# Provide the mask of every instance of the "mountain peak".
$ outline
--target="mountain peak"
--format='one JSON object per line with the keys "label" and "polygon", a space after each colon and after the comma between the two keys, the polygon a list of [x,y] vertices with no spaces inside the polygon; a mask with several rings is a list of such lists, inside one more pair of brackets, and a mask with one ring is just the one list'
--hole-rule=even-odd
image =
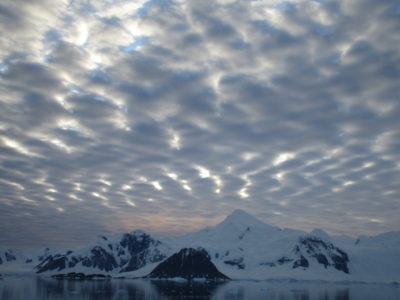
{"label": "mountain peak", "polygon": [[240,230],[245,230],[246,228],[255,227],[264,227],[262,228],[270,227],[275,229],[275,227],[269,225],[259,220],[250,214],[245,211],[240,209],[236,209],[229,215],[226,218],[221,224],[227,225],[230,226],[234,225],[233,226]]}
{"label": "mountain peak", "polygon": [[142,230],[138,229],[139,230],[134,230],[129,233],[134,236],[139,236],[148,235],[147,233]]}
{"label": "mountain peak", "polygon": [[236,209],[230,215],[229,214],[227,218],[234,219],[239,218],[237,219],[249,218],[254,219],[256,218],[245,211],[241,209]]}
{"label": "mountain peak", "polygon": [[316,236],[329,241],[331,239],[329,235],[330,234],[327,234],[324,230],[317,228],[313,229],[310,233],[310,235]]}

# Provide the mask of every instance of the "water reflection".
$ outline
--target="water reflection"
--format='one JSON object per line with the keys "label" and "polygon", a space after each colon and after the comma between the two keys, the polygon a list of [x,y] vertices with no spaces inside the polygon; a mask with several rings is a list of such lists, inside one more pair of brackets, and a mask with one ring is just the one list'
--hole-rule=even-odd
{"label": "water reflection", "polygon": [[352,300],[356,299],[369,300],[381,299],[390,300],[400,300],[400,287],[393,285],[344,285],[320,283],[295,283],[273,282],[233,281],[225,283],[204,283],[198,282],[188,283],[164,281],[132,280],[126,279],[118,280],[114,279],[96,280],[58,280],[50,278],[34,277],[17,277],[6,277],[0,281],[0,299],[9,300],[54,300],[75,299],[118,300],[133,299],[137,300],[174,299],[235,300],[245,300],[249,299],[258,300],[295,300],[299,299],[310,300]]}
{"label": "water reflection", "polygon": [[335,296],[337,300],[349,300],[350,298],[349,288],[347,288],[345,289],[336,291],[336,295]]}
{"label": "water reflection", "polygon": [[260,282],[248,282],[246,283],[234,283],[222,288],[216,294],[214,299],[238,300],[251,299],[285,300],[290,299],[297,300],[309,300],[313,299],[324,300],[344,300],[349,299],[349,287],[318,285],[290,283],[286,284],[282,283]]}
{"label": "water reflection", "polygon": [[11,277],[3,280],[0,284],[0,299],[15,300],[23,300],[28,299],[37,300],[80,299],[106,300],[113,299],[163,299],[155,289],[147,281],[129,280],[113,280],[109,279],[101,280],[87,280],[83,281],[77,280],[59,280],[51,278],[31,277]]}
{"label": "water reflection", "polygon": [[211,299],[215,292],[218,287],[224,285],[226,282],[196,282],[198,281],[190,282],[180,282],[166,281],[151,281],[151,284],[155,287],[157,291],[166,296],[175,299],[199,298],[204,299]]}

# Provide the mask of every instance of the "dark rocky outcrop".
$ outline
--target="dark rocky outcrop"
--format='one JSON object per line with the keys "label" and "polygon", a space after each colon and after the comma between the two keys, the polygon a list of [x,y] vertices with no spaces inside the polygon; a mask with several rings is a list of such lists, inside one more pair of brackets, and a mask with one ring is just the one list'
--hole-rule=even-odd
{"label": "dark rocky outcrop", "polygon": [[67,260],[66,255],[62,255],[56,254],[58,255],[51,255],[44,259],[40,264],[36,266],[37,272],[38,273],[42,273],[46,271],[58,270],[59,271],[65,269]]}
{"label": "dark rocky outcrop", "polygon": [[56,274],[51,276],[52,278],[59,279],[72,279],[76,280],[95,279],[102,279],[111,278],[111,276],[110,275],[98,274],[86,274],[82,273],[70,272],[71,273],[63,274]]}
{"label": "dark rocky outcrop", "polygon": [[326,256],[322,254],[315,254],[314,256],[320,264],[324,265],[325,268],[330,265]]}
{"label": "dark rocky outcrop", "polygon": [[[9,262],[17,260],[16,259],[16,258],[12,251],[8,249],[3,252],[4,254],[4,256],[5,262]],[[3,264],[4,262],[2,258],[0,256],[0,264]]]}
{"label": "dark rocky outcrop", "polygon": [[245,264],[243,264],[243,258],[237,258],[239,259],[225,260],[224,263],[232,266],[235,266],[239,269],[245,269]]}
{"label": "dark rocky outcrop", "polygon": [[321,264],[326,268],[331,266],[338,270],[348,274],[349,272],[348,265],[349,259],[347,254],[342,250],[332,244],[328,241],[312,236],[309,236],[300,238],[300,247],[298,245],[296,251],[301,254],[300,248],[313,258],[315,258],[319,264]]}
{"label": "dark rocky outcrop", "polygon": [[[120,272],[125,272],[134,271],[140,268],[149,263],[153,263],[161,261],[167,257],[156,248],[161,244],[159,241],[155,240],[149,235],[143,232],[135,235],[125,234],[120,242],[120,246],[128,250],[131,255],[131,258],[124,265]],[[154,250],[152,252],[148,250],[151,246]]]}
{"label": "dark rocky outcrop", "polygon": [[334,266],[337,270],[342,271],[345,273],[349,273],[348,265],[347,264],[349,261],[347,254],[339,250],[338,252],[342,254],[340,255],[332,255],[331,258],[334,263]]}
{"label": "dark rocky outcrop", "polygon": [[279,258],[277,261],[278,264],[280,265],[293,261],[293,259],[283,256],[284,257]]}
{"label": "dark rocky outcrop", "polygon": [[300,267],[307,268],[309,267],[309,263],[307,259],[303,256],[301,254],[300,258],[295,261],[293,265],[293,268],[298,268]]}
{"label": "dark rocky outcrop", "polygon": [[16,258],[11,251],[7,251],[9,252],[5,252],[6,261],[8,262],[13,261],[17,260],[16,259]]}
{"label": "dark rocky outcrop", "polygon": [[288,256],[283,256],[275,261],[263,262],[260,265],[271,267],[288,264],[293,262],[292,267],[294,269],[301,268],[305,269],[309,268],[311,261],[315,261],[324,266],[324,268],[332,267],[347,274],[349,273],[348,265],[349,259],[347,254],[342,250],[336,247],[330,242],[315,236],[304,236],[299,239],[298,244],[293,248],[293,252]]}
{"label": "dark rocky outcrop", "polygon": [[98,246],[97,246],[92,249],[91,250],[91,256],[87,257],[82,260],[82,266],[97,268],[101,270],[110,271],[117,267],[117,263],[113,255],[109,253],[102,248]]}
{"label": "dark rocky outcrop", "polygon": [[263,266],[275,267],[277,265],[275,263],[271,262],[263,262],[259,264]]}
{"label": "dark rocky outcrop", "polygon": [[132,256],[130,260],[125,264],[124,268],[122,268],[120,272],[126,272],[133,271],[139,269],[149,263],[152,263],[162,261],[166,256],[157,251],[151,255],[148,250],[145,250],[133,256]]}
{"label": "dark rocky outcrop", "polygon": [[245,231],[239,236],[239,240],[241,240],[245,237],[246,233],[250,232],[250,230],[251,232],[250,227],[247,227]]}
{"label": "dark rocky outcrop", "polygon": [[44,259],[35,267],[38,273],[42,273],[48,271],[71,269],[79,265],[107,272],[123,272],[134,271],[144,266],[149,263],[153,263],[161,261],[167,257],[158,248],[162,243],[154,239],[149,235],[141,231],[135,231],[135,232],[124,234],[119,241],[111,242],[105,236],[100,236],[98,240],[98,244],[84,251],[75,252],[70,250],[64,253],[50,255]]}
{"label": "dark rocky outcrop", "polygon": [[161,263],[148,275],[144,278],[173,278],[178,277],[190,280],[196,278],[202,278],[210,280],[228,280],[228,277],[220,272],[211,261],[209,255],[205,253],[204,249],[185,248],[174,254]]}
{"label": "dark rocky outcrop", "polygon": [[36,267],[38,273],[42,273],[48,271],[58,270],[59,271],[63,270],[67,268],[72,268],[76,266],[80,261],[84,267],[89,267],[96,268],[102,271],[110,271],[117,267],[116,259],[109,253],[102,248],[97,246],[90,250],[90,255],[83,257],[78,256],[78,257],[73,256],[73,252],[69,251],[63,255],[58,254],[49,256]]}

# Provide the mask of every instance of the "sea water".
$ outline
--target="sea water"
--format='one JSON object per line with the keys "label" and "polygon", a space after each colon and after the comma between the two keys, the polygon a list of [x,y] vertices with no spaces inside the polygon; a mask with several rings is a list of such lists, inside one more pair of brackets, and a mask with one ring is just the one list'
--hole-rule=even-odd
{"label": "sea water", "polygon": [[62,280],[32,276],[4,276],[0,281],[0,300],[25,300],[94,299],[98,300],[107,299],[135,299],[139,300],[162,299],[211,299],[242,300],[247,299],[262,300],[274,299],[284,300],[295,299],[352,300],[356,299],[369,300],[383,299],[388,300],[400,300],[400,286],[389,284],[338,284],[322,282],[296,282],[274,281],[231,281],[223,283],[203,282],[187,282],[159,281],[124,279],[78,280]]}

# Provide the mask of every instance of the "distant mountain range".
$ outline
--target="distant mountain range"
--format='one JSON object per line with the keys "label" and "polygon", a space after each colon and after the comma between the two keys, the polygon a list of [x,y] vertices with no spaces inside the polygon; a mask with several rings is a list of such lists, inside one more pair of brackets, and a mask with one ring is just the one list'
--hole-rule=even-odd
{"label": "distant mountain range", "polygon": [[0,248],[0,273],[21,272],[31,272],[48,275],[73,272],[108,274],[117,277],[142,277],[161,278],[180,277],[188,279],[200,278],[265,279],[284,279],[375,282],[400,282],[400,232],[390,232],[371,237],[363,236],[357,239],[344,236],[331,236],[322,230],[316,229],[309,233],[291,229],[282,229],[263,223],[242,210],[236,210],[222,222],[214,226],[176,238],[158,238],[139,230],[110,237],[100,236],[96,243],[75,249],[55,250],[47,249],[26,252]]}

